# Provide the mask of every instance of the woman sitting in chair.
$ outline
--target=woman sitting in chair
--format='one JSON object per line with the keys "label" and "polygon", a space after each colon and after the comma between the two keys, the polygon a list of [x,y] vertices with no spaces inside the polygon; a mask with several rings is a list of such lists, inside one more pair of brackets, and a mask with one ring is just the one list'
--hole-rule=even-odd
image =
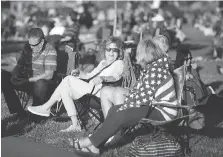
{"label": "woman sitting in chair", "polygon": [[105,50],[104,54],[105,60],[102,60],[99,64],[91,73],[87,73],[81,72],[76,69],[71,72],[73,76],[69,76],[65,77],[56,89],[49,100],[44,104],[40,106],[31,106],[27,108],[31,113],[42,116],[46,116],[46,117],[50,116],[50,110],[53,105],[58,101],[62,99],[64,105],[66,110],[72,121],[72,125],[66,129],[61,131],[79,131],[82,129],[78,123],[77,116],[77,111],[74,104],[73,100],[76,100],[87,94],[92,94],[98,97],[100,96],[100,90],[102,87],[102,82],[115,82],[121,79],[123,71],[124,66],[123,57],[123,45],[122,41],[118,38],[111,36],[106,42],[105,46]]}
{"label": "woman sitting in chair", "polygon": [[[106,86],[102,88],[101,93],[101,106],[104,117],[105,118],[106,118],[109,110],[113,105],[118,105],[123,104],[126,97],[129,93],[129,92],[134,86],[129,87],[131,88],[115,87],[110,86]],[[153,39],[152,39],[155,44],[162,50],[164,54],[167,54],[169,47],[169,41],[167,37],[163,35],[156,35],[158,36],[154,36]]]}
{"label": "woman sitting in chair", "polygon": [[99,154],[99,148],[111,137],[116,134],[119,130],[123,128],[127,128],[136,125],[143,118],[148,118],[154,120],[163,121],[167,121],[173,119],[177,114],[177,110],[172,109],[168,108],[157,107],[153,107],[150,105],[153,100],[163,100],[171,102],[177,101],[176,95],[175,91],[173,78],[169,71],[169,65],[167,57],[165,53],[157,46],[150,40],[141,40],[138,45],[136,56],[137,62],[142,66],[143,70],[141,71],[139,79],[133,89],[129,91],[123,104],[111,107],[105,120],[102,126],[95,133],[88,137],[83,138],[79,140],[68,139],[75,149],[77,149],[94,153]]}

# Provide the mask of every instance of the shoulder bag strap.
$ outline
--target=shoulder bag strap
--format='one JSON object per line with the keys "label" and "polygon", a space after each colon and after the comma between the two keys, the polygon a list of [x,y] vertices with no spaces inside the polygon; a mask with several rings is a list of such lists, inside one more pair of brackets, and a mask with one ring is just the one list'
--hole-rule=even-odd
{"label": "shoulder bag strap", "polygon": [[113,61],[113,62],[101,69],[101,71],[100,71],[86,81],[90,82],[89,81],[97,76],[104,70],[111,66],[115,61]]}

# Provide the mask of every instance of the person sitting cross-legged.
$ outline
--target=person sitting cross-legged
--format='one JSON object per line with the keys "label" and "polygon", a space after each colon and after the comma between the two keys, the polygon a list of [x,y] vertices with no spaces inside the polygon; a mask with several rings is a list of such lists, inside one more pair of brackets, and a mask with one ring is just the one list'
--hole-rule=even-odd
{"label": "person sitting cross-legged", "polygon": [[[34,114],[47,117],[50,116],[50,109],[58,100],[62,99],[64,105],[66,110],[72,121],[72,125],[63,131],[80,131],[80,126],[77,119],[77,111],[74,104],[73,100],[76,100],[87,94],[91,93],[99,97],[100,95],[100,90],[102,87],[102,82],[115,82],[121,79],[123,71],[124,65],[123,60],[123,42],[118,38],[111,36],[106,42],[105,46],[106,46],[104,54],[105,55],[105,59],[101,61],[97,67],[93,71],[89,73],[80,72],[79,76],[69,76],[65,77],[56,89],[49,100],[44,104],[40,106],[32,107],[28,107],[28,110]],[[89,83],[82,79],[90,79]],[[72,73],[77,73],[77,70],[73,70]]]}
{"label": "person sitting cross-legged", "polygon": [[[117,133],[120,129],[130,127],[136,125],[143,118],[148,118],[154,120],[163,121],[167,121],[173,119],[177,114],[177,110],[168,108],[156,107],[151,108],[151,103],[154,99],[158,101],[159,100],[163,100],[171,102],[177,102],[173,78],[169,70],[169,65],[167,57],[165,53],[149,39],[140,41],[137,47],[137,51],[136,56],[137,62],[141,65],[143,69],[140,74],[139,80],[135,85],[133,89],[128,92],[123,104],[121,104],[111,107],[108,112],[107,116],[102,126],[98,130],[88,137],[82,138],[77,140],[69,138],[68,140],[73,147],[77,149],[81,150],[81,152],[86,151],[97,154],[101,153],[100,152],[100,147],[111,137]],[[149,112],[150,108],[153,110]]]}

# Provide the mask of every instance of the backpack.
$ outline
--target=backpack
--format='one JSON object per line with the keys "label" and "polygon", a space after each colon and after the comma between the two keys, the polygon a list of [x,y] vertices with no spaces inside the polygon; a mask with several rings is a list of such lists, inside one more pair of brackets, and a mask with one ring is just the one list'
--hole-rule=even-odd
{"label": "backpack", "polygon": [[[198,71],[196,70],[197,68],[195,64],[191,64],[192,57],[191,53],[188,53],[187,63],[188,67],[187,66],[186,76],[183,89],[182,105],[193,105],[191,106],[199,105],[209,94],[209,93],[205,85],[200,78]],[[189,119],[189,127],[193,129],[202,129],[205,125],[205,118],[203,113],[197,110],[191,109],[189,112],[190,116],[191,115]]]}
{"label": "backpack", "polygon": [[185,105],[187,104],[192,105],[197,105],[203,99],[208,95],[208,91],[205,85],[201,80],[197,71],[191,66],[193,65],[189,65],[186,75],[186,78],[183,90],[183,100],[182,104]]}
{"label": "backpack", "polygon": [[161,131],[158,131],[158,132],[154,134],[150,134],[136,137],[132,143],[129,148],[128,157],[180,157],[184,156],[183,150],[181,146],[174,136],[165,132]]}

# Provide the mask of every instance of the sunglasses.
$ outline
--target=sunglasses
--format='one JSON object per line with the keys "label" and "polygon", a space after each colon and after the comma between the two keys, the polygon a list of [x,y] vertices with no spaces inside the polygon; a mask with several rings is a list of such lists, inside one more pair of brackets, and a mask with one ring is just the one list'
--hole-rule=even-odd
{"label": "sunglasses", "polygon": [[114,52],[115,52],[119,53],[120,51],[120,49],[116,48],[105,48],[106,51],[110,52],[112,50]]}
{"label": "sunglasses", "polygon": [[42,39],[40,39],[38,43],[33,45],[31,44],[29,44],[30,46],[35,47],[39,45],[41,43]]}

